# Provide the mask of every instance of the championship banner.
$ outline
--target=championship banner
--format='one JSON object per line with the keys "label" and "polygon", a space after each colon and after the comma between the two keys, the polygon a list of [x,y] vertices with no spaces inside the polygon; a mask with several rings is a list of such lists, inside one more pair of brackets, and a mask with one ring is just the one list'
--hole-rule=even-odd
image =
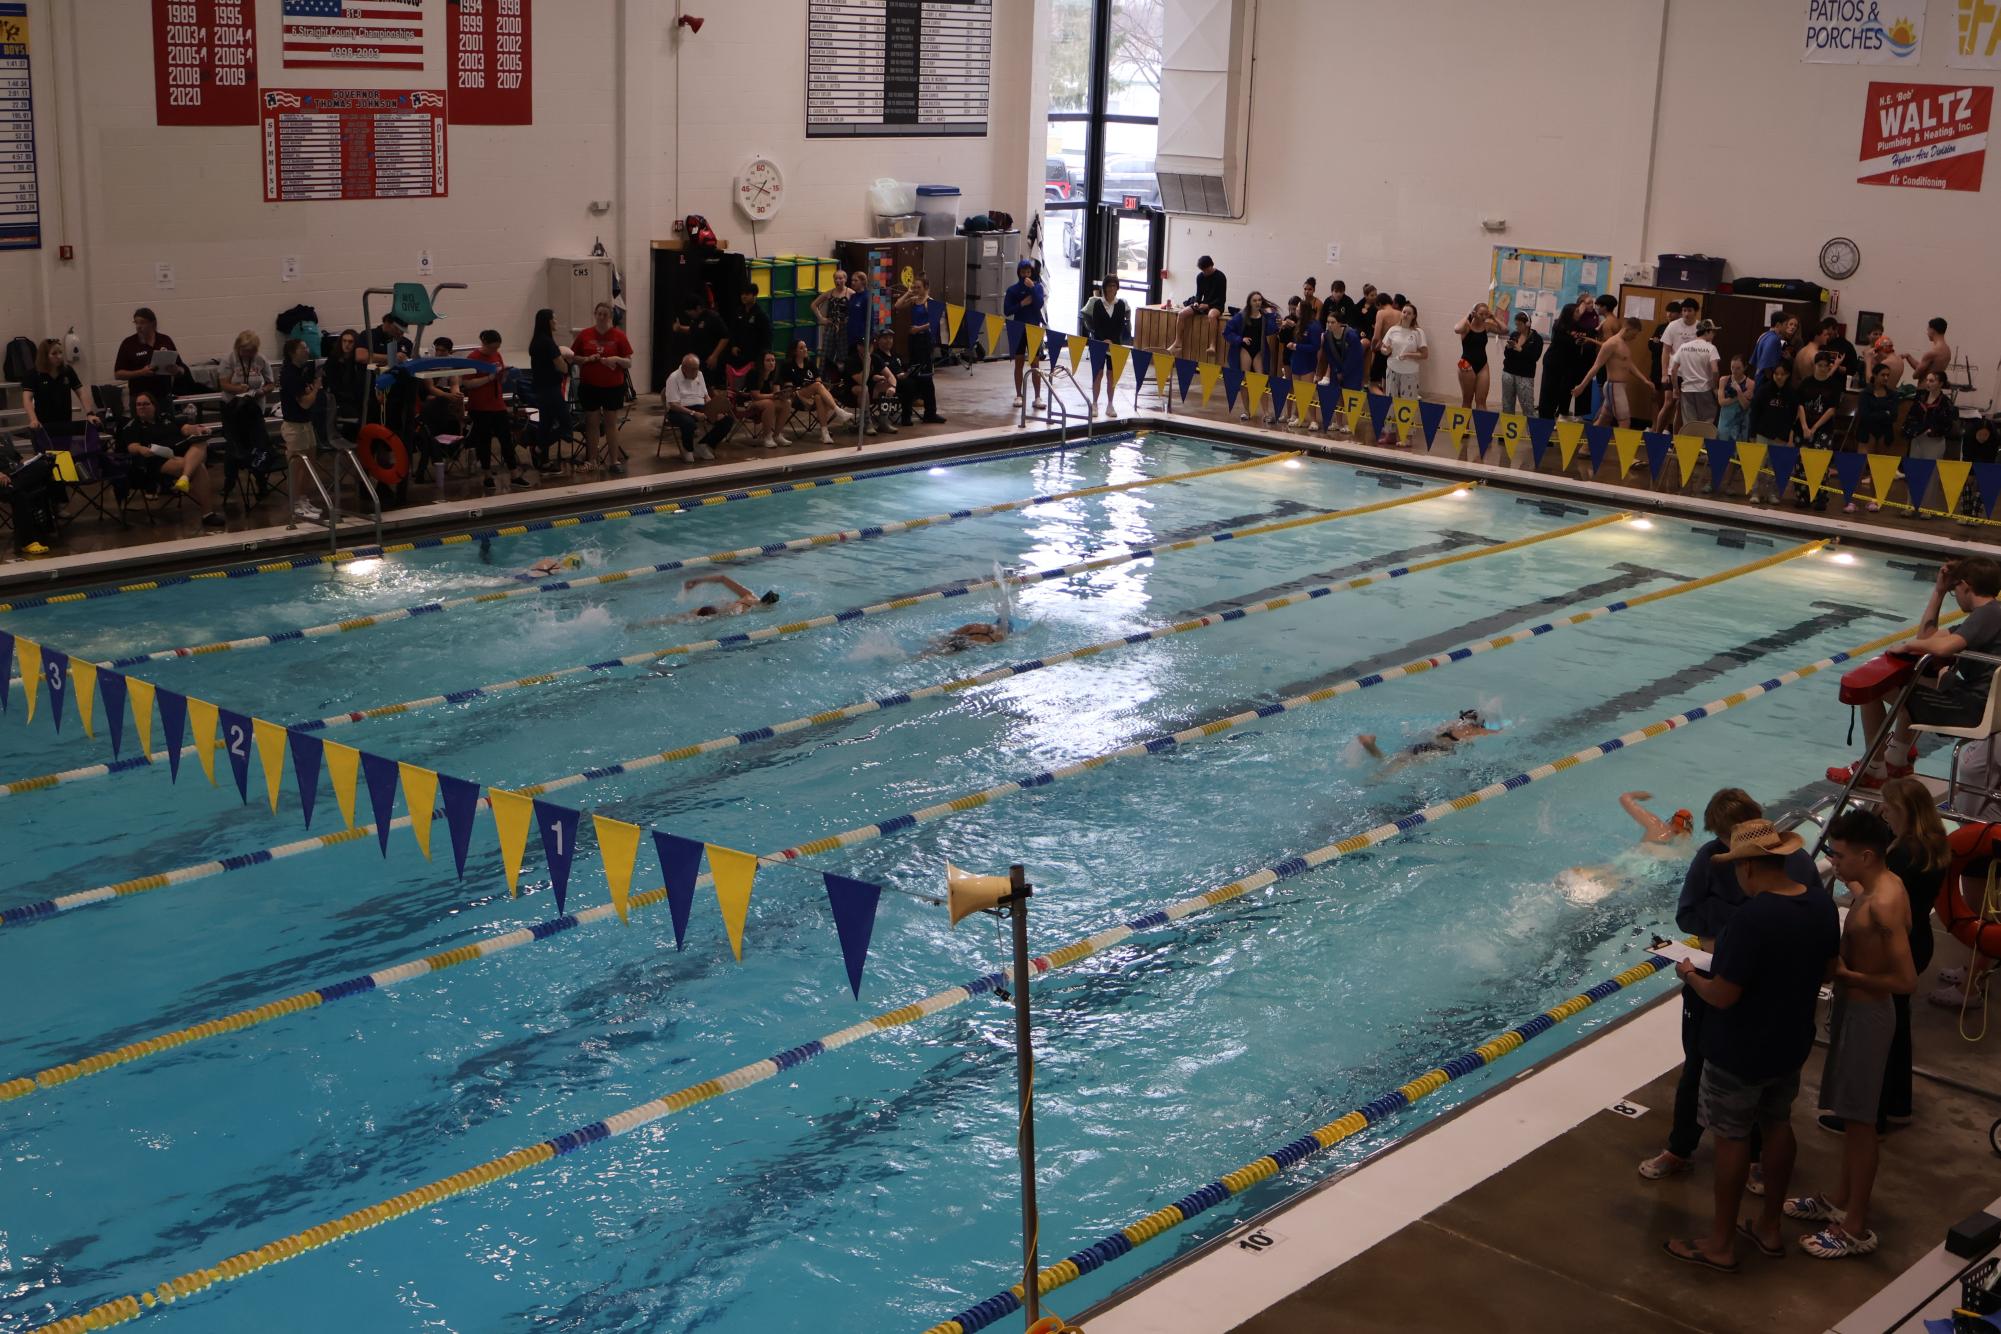
{"label": "championship banner", "polygon": [[449,0],[447,14],[450,56],[449,119],[450,124],[521,125],[532,124],[532,87],[531,0]]}
{"label": "championship banner", "polygon": [[1802,61],[1810,63],[1918,66],[1925,18],[1926,0],[1805,0],[1805,27]]}
{"label": "championship banner", "polygon": [[1858,183],[1926,189],[1978,191],[1981,187],[1993,94],[1992,86],[1913,84],[1870,82],[1857,178]]}
{"label": "championship banner", "polygon": [[152,25],[157,125],[254,125],[258,122],[255,0],[152,0]]}

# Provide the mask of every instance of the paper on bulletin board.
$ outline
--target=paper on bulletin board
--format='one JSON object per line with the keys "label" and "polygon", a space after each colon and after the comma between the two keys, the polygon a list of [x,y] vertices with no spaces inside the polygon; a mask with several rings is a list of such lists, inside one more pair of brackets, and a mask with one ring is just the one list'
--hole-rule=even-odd
{"label": "paper on bulletin board", "polygon": [[1496,270],[1497,284],[1507,286],[1520,286],[1522,282],[1521,263],[1518,258],[1504,258],[1498,262]]}
{"label": "paper on bulletin board", "polygon": [[1532,326],[1548,338],[1559,310],[1577,300],[1583,290],[1597,291],[1600,278],[1611,272],[1611,257],[1577,252],[1535,250],[1496,245],[1490,275],[1490,303],[1505,321],[1516,310],[1530,311]]}
{"label": "paper on bulletin board", "polygon": [[1654,320],[1656,312],[1656,299],[1652,296],[1630,295],[1625,300],[1623,313],[1627,316],[1646,321]]}
{"label": "paper on bulletin board", "polygon": [[1587,260],[1581,262],[1579,266],[1579,281],[1582,286],[1595,289],[1599,279],[1599,266],[1597,262]]}

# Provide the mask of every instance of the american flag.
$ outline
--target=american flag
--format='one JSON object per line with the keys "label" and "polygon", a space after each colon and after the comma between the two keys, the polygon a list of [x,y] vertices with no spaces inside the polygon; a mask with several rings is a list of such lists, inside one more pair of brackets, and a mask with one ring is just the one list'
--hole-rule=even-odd
{"label": "american flag", "polygon": [[283,0],[282,66],[290,69],[331,69],[420,70],[424,68],[424,0]]}

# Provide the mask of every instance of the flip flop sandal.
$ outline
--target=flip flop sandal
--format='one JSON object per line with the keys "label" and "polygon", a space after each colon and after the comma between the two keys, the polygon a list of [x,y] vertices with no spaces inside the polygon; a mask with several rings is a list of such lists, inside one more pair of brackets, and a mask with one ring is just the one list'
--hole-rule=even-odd
{"label": "flip flop sandal", "polygon": [[1726,1264],[1714,1260],[1692,1246],[1687,1253],[1676,1250],[1673,1239],[1662,1242],[1662,1249],[1668,1256],[1684,1263],[1706,1268],[1722,1273],[1733,1274],[1739,1272],[1740,1265],[1734,1260]]}
{"label": "flip flop sandal", "polygon": [[1737,1226],[1737,1234],[1750,1243],[1760,1254],[1773,1259],[1783,1258],[1786,1252],[1783,1243],[1776,1246],[1768,1246],[1757,1234],[1749,1220],[1740,1220]]}

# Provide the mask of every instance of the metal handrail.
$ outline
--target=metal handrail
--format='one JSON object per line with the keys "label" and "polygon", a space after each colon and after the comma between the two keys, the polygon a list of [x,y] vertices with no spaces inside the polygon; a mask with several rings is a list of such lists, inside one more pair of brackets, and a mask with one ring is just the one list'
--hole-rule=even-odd
{"label": "metal handrail", "polygon": [[337,551],[338,508],[335,499],[330,496],[312,459],[307,456],[298,456],[293,460],[294,466],[288,469],[287,481],[289,516],[296,522],[298,503],[297,476],[301,465],[324,506],[322,514],[327,526],[330,551]]}
{"label": "metal handrail", "polygon": [[[1059,440],[1066,447],[1069,443],[1070,422],[1073,416],[1068,404],[1058,394],[1059,381],[1067,380],[1082,400],[1083,391],[1073,372],[1067,367],[1052,361],[1046,373],[1049,411],[1054,412],[1059,419]],[[1020,420],[1022,425],[1026,426],[1027,408],[1023,407]],[[1085,414],[1081,411],[1075,414],[1080,424],[1086,421]],[[1087,428],[1080,428],[1083,434],[1088,434]]]}
{"label": "metal handrail", "polygon": [[373,480],[361,465],[353,449],[337,448],[335,491],[339,490],[340,459],[344,459],[352,467],[363,494],[367,496],[372,506],[375,535],[375,544],[379,549],[383,544],[383,509],[379,490]]}

